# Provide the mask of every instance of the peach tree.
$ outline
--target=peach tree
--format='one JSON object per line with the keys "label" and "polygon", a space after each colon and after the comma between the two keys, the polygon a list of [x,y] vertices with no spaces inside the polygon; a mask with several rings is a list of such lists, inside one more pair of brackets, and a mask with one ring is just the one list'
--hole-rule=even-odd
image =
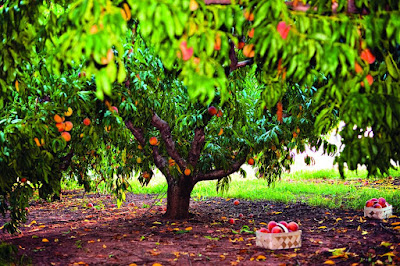
{"label": "peach tree", "polygon": [[302,150],[307,142],[312,146],[322,146],[330,153],[333,148],[320,138],[341,120],[346,122],[341,134],[344,147],[337,159],[341,172],[345,162],[350,169],[356,169],[358,164],[365,164],[371,174],[384,173],[392,166],[391,161],[398,162],[399,139],[398,124],[400,115],[399,102],[399,3],[395,1],[314,0],[310,1],[232,1],[228,0],[154,1],[103,1],[61,1],[57,2],[7,1],[0,6],[1,31],[0,56],[0,110],[0,166],[1,212],[11,212],[13,223],[23,218],[28,197],[38,188],[44,198],[60,191],[60,181],[63,175],[73,175],[89,189],[93,173],[123,200],[128,178],[136,171],[143,184],[149,182],[154,166],[161,170],[168,182],[168,203],[167,216],[174,218],[187,217],[191,190],[198,181],[217,179],[220,189],[229,184],[229,175],[251,158],[255,158],[261,175],[273,181],[292,160],[289,151],[295,148]]}

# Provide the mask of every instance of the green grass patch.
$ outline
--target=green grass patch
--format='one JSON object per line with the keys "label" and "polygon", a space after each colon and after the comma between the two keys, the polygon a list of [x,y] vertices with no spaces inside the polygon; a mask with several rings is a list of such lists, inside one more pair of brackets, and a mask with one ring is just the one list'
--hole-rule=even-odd
{"label": "green grass patch", "polygon": [[[342,180],[337,170],[333,169],[326,170],[306,171],[299,171],[292,173],[284,174],[281,179],[269,186],[267,181],[255,178],[254,173],[250,171],[248,177],[244,179],[238,176],[234,176],[229,186],[229,190],[224,193],[216,191],[216,181],[207,181],[198,183],[195,187],[192,193],[192,199],[197,200],[209,197],[218,197],[233,198],[253,200],[268,200],[286,203],[297,202],[304,202],[310,205],[332,208],[348,208],[361,210],[367,200],[374,197],[378,198],[383,197],[394,206],[395,211],[400,210],[400,191],[397,186],[392,184],[393,179],[383,178],[373,178],[366,179],[368,174],[366,170],[350,171],[346,172],[346,180]],[[135,194],[156,194],[165,193],[167,189],[165,178],[162,175],[158,174],[153,177],[148,186],[142,187],[140,183],[136,180],[131,180],[129,191]],[[390,170],[390,176],[400,176],[400,169]],[[74,184],[65,183],[63,187],[74,188]]]}

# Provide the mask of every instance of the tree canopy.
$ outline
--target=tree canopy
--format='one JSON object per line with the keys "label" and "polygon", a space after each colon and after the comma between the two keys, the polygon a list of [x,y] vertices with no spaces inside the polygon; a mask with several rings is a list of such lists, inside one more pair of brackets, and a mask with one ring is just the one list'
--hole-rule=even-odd
{"label": "tree canopy", "polygon": [[[251,158],[259,167],[261,176],[273,181],[292,161],[290,149],[303,150],[306,143],[314,147],[322,146],[331,154],[335,149],[321,138],[341,121],[346,124],[340,132],[344,146],[336,160],[342,172],[346,162],[349,169],[357,169],[357,164],[365,164],[371,174],[385,173],[399,159],[400,141],[400,99],[399,82],[400,4],[396,1],[313,0],[288,2],[280,0],[250,1],[211,0],[172,1],[98,1],[82,0],[78,1],[6,1],[0,8],[0,85],[0,168],[1,212],[11,210],[13,222],[23,217],[27,199],[35,188],[39,188],[43,197],[60,192],[59,181],[66,173],[79,179],[89,190],[92,172],[108,181],[110,188],[123,200],[128,179],[134,170],[144,184],[150,181],[153,167],[157,167],[166,176],[169,187],[185,187],[179,193],[188,194],[198,181],[217,179],[220,188],[226,187],[230,175]],[[186,216],[175,212],[170,205],[168,213],[172,216]]]}

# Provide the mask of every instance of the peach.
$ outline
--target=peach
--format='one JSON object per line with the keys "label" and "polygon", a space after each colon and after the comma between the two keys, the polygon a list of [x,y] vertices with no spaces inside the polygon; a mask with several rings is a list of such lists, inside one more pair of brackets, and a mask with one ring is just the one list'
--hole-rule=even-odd
{"label": "peach", "polygon": [[248,164],[250,165],[254,165],[254,161],[255,162],[253,158],[249,158],[251,159],[248,159]]}
{"label": "peach", "polygon": [[371,200],[368,200],[365,205],[367,207],[372,207],[374,204],[375,203]]}
{"label": "peach", "polygon": [[158,141],[156,137],[151,137],[149,141],[150,144],[154,146],[157,145]]}
{"label": "peach", "polygon": [[383,207],[385,204],[386,206],[386,202],[385,198],[380,197],[378,200],[378,203]]}
{"label": "peach", "polygon": [[299,229],[299,225],[295,222],[290,222],[287,227],[289,229],[287,230],[293,231],[297,231]]}
{"label": "peach", "polygon": [[85,118],[83,121],[83,123],[84,125],[88,126],[92,123],[91,122],[89,118]]}
{"label": "peach", "polygon": [[213,116],[217,114],[218,111],[217,110],[214,106],[210,106],[208,109],[208,113]]}
{"label": "peach", "polygon": [[378,204],[380,203],[376,203],[372,206],[375,208],[382,208],[382,205]]}
{"label": "peach", "polygon": [[235,205],[239,205],[240,201],[239,203],[239,200],[236,200],[232,203]]}
{"label": "peach", "polygon": [[73,123],[69,121],[67,121],[64,123],[64,127],[65,131],[70,131],[73,127]]}
{"label": "peach", "polygon": [[228,221],[228,223],[233,225],[234,223],[235,225],[235,220],[232,218],[231,217]]}
{"label": "peach", "polygon": [[279,224],[281,224],[285,226],[287,228],[288,227],[288,223],[285,221],[280,221]]}
{"label": "peach", "polygon": [[184,173],[187,177],[188,176],[191,174],[191,170],[188,168],[187,167],[184,171]]}
{"label": "peach", "polygon": [[283,231],[283,230],[280,226],[276,226],[272,228],[271,233],[282,233]]}
{"label": "peach", "polygon": [[270,230],[267,229],[263,227],[259,230],[259,232],[266,233],[270,233]]}
{"label": "peach", "polygon": [[272,227],[273,229],[277,224],[275,221],[271,221],[269,222],[267,228],[268,226],[268,230],[272,231]]}
{"label": "peach", "polygon": [[64,138],[67,142],[71,140],[71,136],[70,133],[66,132],[62,132],[61,134],[62,138]]}

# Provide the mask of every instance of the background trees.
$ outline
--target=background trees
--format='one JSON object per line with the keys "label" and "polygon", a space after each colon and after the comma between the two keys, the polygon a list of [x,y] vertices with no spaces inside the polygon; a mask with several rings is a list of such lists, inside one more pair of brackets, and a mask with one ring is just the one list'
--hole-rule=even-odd
{"label": "background trees", "polygon": [[[277,1],[155,1],[87,1],[33,2],[7,1],[0,9],[2,41],[0,47],[1,120],[0,127],[1,210],[5,213],[11,205],[14,222],[22,217],[29,193],[39,186],[43,197],[59,192],[59,182],[64,172],[74,175],[89,188],[92,173],[106,181],[122,201],[127,179],[135,169],[143,183],[149,182],[154,165],[166,176],[170,190],[167,216],[184,217],[188,212],[176,213],[183,197],[188,204],[189,193],[197,181],[216,178],[221,188],[227,183],[229,174],[250,158],[255,156],[261,175],[272,181],[290,161],[289,150],[295,148],[302,149],[307,138],[311,146],[324,145],[325,149],[333,149],[319,138],[335,126],[338,118],[347,124],[340,133],[345,146],[337,160],[341,170],[346,162],[350,169],[356,169],[358,164],[365,164],[371,174],[388,171],[391,160],[398,162],[399,139],[398,122],[400,118],[398,58],[400,33],[398,29],[399,5],[396,1],[338,1],[318,0],[305,3]],[[61,136],[53,117],[58,114],[73,123],[70,140]],[[221,116],[211,116],[207,110],[211,106],[222,112]],[[152,146],[148,140],[155,136],[160,144]],[[84,118],[90,118],[90,125],[82,124]],[[74,112],[66,117],[69,106]]]}

